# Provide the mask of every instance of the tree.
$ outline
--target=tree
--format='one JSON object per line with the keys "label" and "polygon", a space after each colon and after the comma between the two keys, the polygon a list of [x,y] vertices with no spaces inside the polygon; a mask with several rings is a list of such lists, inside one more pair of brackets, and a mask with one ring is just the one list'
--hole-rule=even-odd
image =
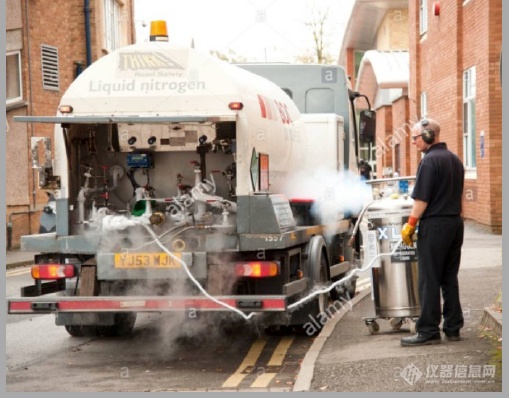
{"label": "tree", "polygon": [[233,50],[229,48],[227,54],[218,50],[212,50],[211,49],[210,54],[224,61],[231,63],[239,63],[246,62],[246,58],[238,54]]}
{"label": "tree", "polygon": [[[311,30],[314,46],[314,61],[320,64],[332,62],[332,57],[325,51],[328,44],[327,37],[329,13],[329,7],[322,8],[318,8],[314,2],[310,7],[309,18],[303,23],[307,28]],[[299,60],[303,61],[309,58],[309,54],[304,55],[299,57]]]}

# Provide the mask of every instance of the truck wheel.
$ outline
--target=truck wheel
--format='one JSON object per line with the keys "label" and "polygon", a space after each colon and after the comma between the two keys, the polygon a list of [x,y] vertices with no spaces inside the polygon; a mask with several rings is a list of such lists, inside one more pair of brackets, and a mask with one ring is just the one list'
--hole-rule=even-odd
{"label": "truck wheel", "polygon": [[[334,288],[330,291],[330,296],[332,300],[336,301],[345,298],[348,300],[352,299],[355,295],[356,291],[356,286],[357,278],[353,277],[343,285],[339,285]],[[345,277],[345,273],[333,279],[333,282]]]}
{"label": "truck wheel", "polygon": [[[305,333],[311,336],[318,335],[324,325],[323,320],[326,315],[326,309],[328,302],[328,293],[318,295],[311,301],[311,305],[306,308],[310,309],[307,318],[313,319],[313,322],[308,322],[302,326],[306,329]],[[318,277],[314,284],[319,288],[323,288],[326,284],[328,280],[327,271],[327,261],[323,253],[320,257],[320,267]]]}
{"label": "truck wheel", "polygon": [[109,326],[97,326],[97,333],[99,336],[110,337],[119,337],[126,336],[130,334],[134,326],[136,319],[136,313],[132,312],[126,313],[116,313],[114,319],[114,324]]}
{"label": "truck wheel", "polygon": [[92,337],[96,335],[96,333],[95,326],[83,325],[65,325],[65,328],[68,333],[73,337]]}
{"label": "truck wheel", "polygon": [[[316,282],[323,288],[327,284],[328,280],[327,271],[327,262],[325,257],[323,253],[320,260],[319,280]],[[325,294],[321,294],[316,297],[316,305],[318,310],[318,314],[324,313],[328,302],[328,295],[326,292]]]}
{"label": "truck wheel", "polygon": [[357,277],[353,277],[347,284],[346,294],[349,296],[346,298],[351,299],[355,296],[356,292],[356,287]]}

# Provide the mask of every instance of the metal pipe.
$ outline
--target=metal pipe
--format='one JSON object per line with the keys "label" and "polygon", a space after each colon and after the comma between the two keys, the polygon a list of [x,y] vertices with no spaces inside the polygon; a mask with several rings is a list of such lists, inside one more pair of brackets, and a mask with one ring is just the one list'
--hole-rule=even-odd
{"label": "metal pipe", "polygon": [[348,242],[348,247],[353,247],[353,245],[355,241],[355,236],[357,232],[364,215],[369,206],[370,206],[377,201],[375,200],[372,201],[365,205],[356,221],[355,225],[350,238]]}
{"label": "metal pipe", "polygon": [[[29,115],[32,116],[33,114],[33,105],[32,82],[32,73],[30,41],[29,14],[28,7],[28,0],[25,0],[25,24],[26,30],[27,50],[26,48],[28,66],[29,106]],[[36,206],[36,188],[35,177],[34,169],[29,169],[28,176],[30,181],[30,173],[32,178],[32,210],[35,210]],[[30,122],[30,137],[33,138],[34,136],[34,124]],[[29,234],[31,234],[31,225],[29,225]],[[31,138],[29,144],[31,147]]]}
{"label": "metal pipe", "polygon": [[92,61],[91,37],[90,28],[90,0],[84,0],[84,6],[85,24],[85,28],[86,50],[86,63],[87,67],[91,65]]}
{"label": "metal pipe", "polygon": [[378,179],[368,180],[364,181],[365,183],[373,185],[379,184],[387,182],[397,181],[408,180],[415,180],[416,178],[416,176],[409,176],[405,177],[397,177]]}

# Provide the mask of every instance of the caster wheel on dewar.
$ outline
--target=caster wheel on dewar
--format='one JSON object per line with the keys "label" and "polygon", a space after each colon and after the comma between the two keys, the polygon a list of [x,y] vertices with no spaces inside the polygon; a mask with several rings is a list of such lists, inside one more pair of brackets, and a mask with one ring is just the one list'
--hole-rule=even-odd
{"label": "caster wheel on dewar", "polygon": [[380,329],[379,324],[375,321],[369,321],[371,322],[366,322],[366,326],[368,327],[368,330],[370,334],[374,334],[378,333]]}
{"label": "caster wheel on dewar", "polygon": [[392,318],[390,321],[390,323],[392,330],[400,330],[403,324],[404,320],[404,318]]}

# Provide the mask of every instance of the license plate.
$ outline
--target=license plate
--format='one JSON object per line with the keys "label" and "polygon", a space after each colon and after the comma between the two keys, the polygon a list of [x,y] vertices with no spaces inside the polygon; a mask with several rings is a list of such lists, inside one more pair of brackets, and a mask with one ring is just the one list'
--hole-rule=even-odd
{"label": "license plate", "polygon": [[[160,252],[162,253],[115,253],[114,258],[114,264],[115,268],[179,268],[180,264],[179,262],[166,253]],[[179,253],[174,253],[175,256],[180,259],[182,255]]]}

